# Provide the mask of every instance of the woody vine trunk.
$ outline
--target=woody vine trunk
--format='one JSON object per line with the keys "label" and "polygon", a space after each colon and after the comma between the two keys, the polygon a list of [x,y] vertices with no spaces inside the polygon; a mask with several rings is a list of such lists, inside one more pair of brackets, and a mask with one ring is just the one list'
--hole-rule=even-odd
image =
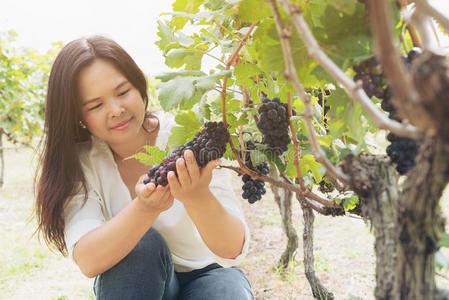
{"label": "woody vine trunk", "polygon": [[439,204],[443,191],[449,179],[449,142],[436,138],[426,140],[423,144],[417,160],[417,166],[409,175],[404,185],[403,191],[398,199],[398,212],[397,227],[398,241],[396,274],[396,299],[435,299],[437,293],[435,281],[435,252],[439,249],[438,242],[444,232],[444,222]]}

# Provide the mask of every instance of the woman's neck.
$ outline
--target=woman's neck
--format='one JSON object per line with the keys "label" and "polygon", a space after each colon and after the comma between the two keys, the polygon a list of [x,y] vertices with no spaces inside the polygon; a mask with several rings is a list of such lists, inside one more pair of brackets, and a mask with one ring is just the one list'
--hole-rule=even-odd
{"label": "woman's neck", "polygon": [[144,150],[143,145],[149,145],[153,146],[155,144],[157,136],[159,132],[159,121],[151,118],[146,120],[148,122],[147,131],[142,127],[138,135],[134,140],[133,143],[130,143],[118,145],[110,145],[115,161],[120,161],[139,152]]}

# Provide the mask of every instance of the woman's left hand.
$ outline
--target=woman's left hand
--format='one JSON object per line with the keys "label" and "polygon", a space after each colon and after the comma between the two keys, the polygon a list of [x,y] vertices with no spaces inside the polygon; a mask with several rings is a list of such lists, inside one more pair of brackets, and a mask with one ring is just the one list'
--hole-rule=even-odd
{"label": "woman's left hand", "polygon": [[188,205],[207,193],[209,190],[209,185],[211,181],[213,169],[215,169],[219,164],[219,160],[210,161],[207,165],[200,170],[193,153],[190,149],[184,152],[184,158],[178,158],[176,162],[178,177],[176,176],[175,172],[171,171],[168,173],[167,178],[172,196],[185,204],[183,205]]}

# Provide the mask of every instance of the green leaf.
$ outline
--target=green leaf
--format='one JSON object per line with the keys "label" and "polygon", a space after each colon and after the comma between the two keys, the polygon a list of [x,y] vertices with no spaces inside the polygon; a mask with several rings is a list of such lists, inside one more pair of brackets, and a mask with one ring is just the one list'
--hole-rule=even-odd
{"label": "green leaf", "polygon": [[313,155],[309,154],[306,154],[301,156],[300,159],[299,163],[301,171],[303,175],[308,173],[310,171],[312,174],[316,182],[322,181],[321,180],[324,174],[321,171],[321,164],[316,161]]}
{"label": "green leaf", "polygon": [[165,55],[170,49],[180,47],[186,47],[192,44],[193,40],[181,33],[176,34],[170,26],[164,21],[158,20],[158,29],[157,34],[160,39],[155,43],[161,50]]}
{"label": "green leaf", "polygon": [[342,205],[345,210],[346,211],[354,210],[359,202],[359,199],[357,193],[356,195],[353,191],[349,191],[344,193],[336,196],[335,201],[337,204]]}
{"label": "green leaf", "polygon": [[200,128],[202,125],[201,121],[199,120],[194,112],[190,111],[185,111],[177,114],[175,118],[176,123],[181,126],[187,127]]}
{"label": "green leaf", "polygon": [[351,15],[355,13],[356,7],[357,2],[352,0],[332,0],[334,1],[330,1],[329,4],[336,8],[336,9],[345,13],[346,14]]}
{"label": "green leaf", "polygon": [[158,28],[157,35],[159,36],[160,40],[157,41],[156,44],[163,52],[170,46],[175,43],[177,43],[173,30],[168,26],[165,22],[158,20]]}
{"label": "green leaf", "polygon": [[[263,20],[255,32],[253,38],[254,50],[257,54],[258,67],[267,74],[271,74],[273,72],[277,72],[278,81],[282,81],[285,68],[283,55],[275,23],[272,19]],[[309,58],[307,50],[295,31],[293,29],[290,41],[296,70],[301,83],[305,86],[313,86],[318,85],[320,81],[316,77],[312,72],[316,66],[315,61]]]}
{"label": "green leaf", "polygon": [[238,64],[234,69],[234,74],[236,78],[236,84],[245,86],[249,86],[254,84],[254,79],[256,79],[258,75],[262,73],[262,72],[258,66],[254,64]]}
{"label": "green leaf", "polygon": [[262,163],[267,161],[267,158],[263,152],[259,150],[250,150],[250,158],[253,165],[254,166],[258,166],[256,165],[262,164]]}
{"label": "green leaf", "polygon": [[274,162],[274,164],[278,169],[281,174],[284,174],[286,171],[287,166],[278,156],[270,155],[268,157],[270,163],[271,166]]}
{"label": "green leaf", "polygon": [[186,70],[200,70],[203,53],[202,51],[194,49],[190,49],[176,48],[177,49],[172,49],[167,52],[165,57],[167,57],[165,61],[166,65],[172,68],[180,68],[184,66]]}
{"label": "green leaf", "polygon": [[160,103],[163,109],[166,111],[176,108],[187,109],[191,109],[195,103],[199,102],[203,95],[214,88],[218,80],[230,72],[224,71],[216,74],[203,76],[196,76],[176,77],[168,81],[160,83],[158,86],[159,96]]}
{"label": "green leaf", "polygon": [[135,159],[144,164],[148,166],[152,166],[160,164],[163,160],[164,158],[168,156],[168,152],[162,150],[155,146],[151,146],[145,145],[144,148],[146,152],[140,152],[130,157],[131,158]]}
{"label": "green leaf", "polygon": [[439,242],[439,245],[442,247],[449,248],[449,234],[447,233],[445,233]]}
{"label": "green leaf", "polygon": [[271,9],[269,5],[268,1],[253,0],[242,0],[240,3],[239,13],[240,17],[243,22],[250,22],[255,23],[263,19],[271,16]]}
{"label": "green leaf", "polygon": [[311,26],[314,35],[325,52],[341,67],[347,60],[365,58],[372,55],[372,38],[370,31],[366,6],[353,0],[340,0],[334,1],[320,0],[316,0],[312,9],[305,9],[305,18]]}
{"label": "green leaf", "polygon": [[176,0],[172,5],[173,10],[179,12],[197,13],[199,10],[200,5],[204,3],[204,0]]}
{"label": "green leaf", "polygon": [[192,76],[196,77],[201,76],[207,76],[207,74],[201,71],[195,70],[179,70],[181,71],[170,72],[166,72],[158,74],[154,77],[163,82],[165,82],[171,80],[177,77],[183,77]]}
{"label": "green leaf", "polygon": [[178,146],[183,144],[188,141],[192,139],[202,126],[201,121],[197,117],[195,113],[191,111],[184,111],[177,114],[175,118],[176,123],[179,125],[172,128],[168,141],[168,145],[170,149],[174,149]]}

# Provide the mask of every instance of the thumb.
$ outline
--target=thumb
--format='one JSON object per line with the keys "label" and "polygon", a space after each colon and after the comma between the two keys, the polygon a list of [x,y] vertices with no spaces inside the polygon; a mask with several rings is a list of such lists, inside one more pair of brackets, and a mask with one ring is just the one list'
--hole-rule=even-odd
{"label": "thumb", "polygon": [[211,161],[207,164],[205,168],[207,172],[208,173],[212,173],[213,169],[214,169],[218,166],[220,165],[220,160],[215,160]]}

